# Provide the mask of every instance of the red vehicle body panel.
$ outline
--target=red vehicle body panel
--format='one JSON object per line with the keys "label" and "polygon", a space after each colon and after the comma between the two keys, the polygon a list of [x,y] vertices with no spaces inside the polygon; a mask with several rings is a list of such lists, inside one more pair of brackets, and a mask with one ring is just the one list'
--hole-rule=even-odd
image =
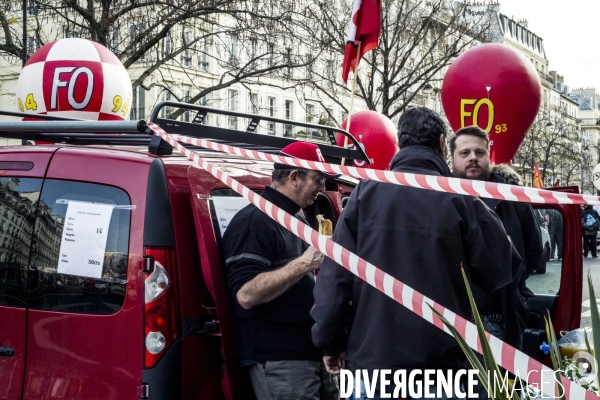
{"label": "red vehicle body panel", "polygon": [[14,351],[14,356],[10,357],[0,357],[0,373],[3,383],[0,387],[0,399],[15,399],[19,398],[22,390],[22,386],[26,348],[25,342],[26,334],[26,309],[11,307],[0,307],[0,320],[3,326],[11,327],[8,329],[2,329],[0,332],[0,346],[11,347]]}
{"label": "red vehicle body panel", "polygon": [[[170,158],[164,160],[173,217],[176,243],[176,254],[179,275],[177,280],[179,297],[180,314],[181,318],[196,317],[209,317],[216,313],[214,300],[206,287],[200,266],[200,260],[195,231],[190,188],[187,175],[189,163],[182,159]],[[182,338],[182,393],[184,399],[221,399],[221,370],[222,362],[219,339],[211,336],[192,336]]]}
{"label": "red vehicle body panel", "polygon": [[569,331],[580,327],[581,319],[582,287],[583,268],[581,228],[581,208],[577,205],[575,206],[556,206],[563,214],[565,223],[564,230],[564,239],[563,268],[561,278],[560,292],[553,320],[554,327],[556,332],[563,330]]}
{"label": "red vehicle body panel", "polygon": [[[250,399],[254,397],[247,377],[241,372],[234,354],[234,333],[235,329],[229,304],[224,266],[222,266],[218,247],[215,236],[215,232],[210,213],[209,198],[213,190],[230,188],[207,172],[195,167],[189,167],[188,176],[192,190],[196,231],[200,248],[202,272],[209,290],[213,295],[216,302],[216,310],[220,328],[221,348],[225,365],[224,366],[222,386],[225,399]],[[263,163],[250,162],[252,165],[246,165],[244,170],[236,170],[235,166],[227,164],[221,165],[234,179],[238,179],[243,184],[254,190],[263,190],[265,186],[270,184],[270,169]]]}
{"label": "red vehicle body panel", "polygon": [[141,374],[143,359],[143,289],[141,266],[144,215],[148,170],[151,158],[146,155],[106,149],[77,148],[67,147],[58,149],[50,164],[46,177],[50,179],[59,179],[91,182],[120,187],[127,192],[134,207],[131,217],[127,279],[127,294],[122,308],[114,315],[92,315],[35,310],[28,310],[26,371],[23,399],[73,398],[102,399],[137,398],[137,388],[141,382]]}

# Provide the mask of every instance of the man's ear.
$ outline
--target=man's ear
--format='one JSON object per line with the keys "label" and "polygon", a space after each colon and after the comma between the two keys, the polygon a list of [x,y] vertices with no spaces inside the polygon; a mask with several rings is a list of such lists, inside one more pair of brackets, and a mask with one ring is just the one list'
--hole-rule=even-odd
{"label": "man's ear", "polygon": [[441,134],[439,138],[439,146],[440,156],[444,159],[446,159],[447,153],[447,149],[445,141],[446,136],[445,134]]}
{"label": "man's ear", "polygon": [[293,170],[288,176],[289,180],[291,184],[295,185],[299,179],[299,175],[298,170]]}

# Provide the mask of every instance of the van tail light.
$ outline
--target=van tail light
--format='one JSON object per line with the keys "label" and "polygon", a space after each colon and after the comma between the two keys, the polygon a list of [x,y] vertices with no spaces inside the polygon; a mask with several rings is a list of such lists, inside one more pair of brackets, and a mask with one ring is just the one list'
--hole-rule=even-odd
{"label": "van tail light", "polygon": [[144,311],[145,333],[145,355],[144,368],[152,368],[158,361],[177,337],[177,306],[175,251],[171,248],[145,248],[145,255],[153,260],[153,268],[145,277],[145,307]]}

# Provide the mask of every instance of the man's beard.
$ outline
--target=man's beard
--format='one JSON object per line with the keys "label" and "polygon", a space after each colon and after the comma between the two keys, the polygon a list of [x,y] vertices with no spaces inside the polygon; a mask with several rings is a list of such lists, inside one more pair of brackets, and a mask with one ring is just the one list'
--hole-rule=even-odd
{"label": "man's beard", "polygon": [[489,163],[487,167],[483,167],[480,165],[479,175],[473,177],[467,176],[466,172],[467,168],[463,171],[453,171],[453,175],[458,178],[468,179],[475,180],[486,181],[489,179],[491,171],[489,165]]}

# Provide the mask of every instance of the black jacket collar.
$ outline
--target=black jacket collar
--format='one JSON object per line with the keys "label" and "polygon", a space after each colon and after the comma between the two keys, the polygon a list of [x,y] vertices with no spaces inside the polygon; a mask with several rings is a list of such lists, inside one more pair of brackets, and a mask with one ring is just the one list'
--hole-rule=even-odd
{"label": "black jacket collar", "polygon": [[394,157],[391,163],[391,170],[414,173],[421,173],[431,175],[439,175],[449,177],[451,173],[449,168],[445,161],[432,149],[428,147],[419,145],[413,145],[401,149]]}
{"label": "black jacket collar", "polygon": [[269,186],[266,186],[264,191],[262,195],[263,197],[282,209],[286,212],[293,215],[300,211],[300,207],[292,200],[283,194]]}

